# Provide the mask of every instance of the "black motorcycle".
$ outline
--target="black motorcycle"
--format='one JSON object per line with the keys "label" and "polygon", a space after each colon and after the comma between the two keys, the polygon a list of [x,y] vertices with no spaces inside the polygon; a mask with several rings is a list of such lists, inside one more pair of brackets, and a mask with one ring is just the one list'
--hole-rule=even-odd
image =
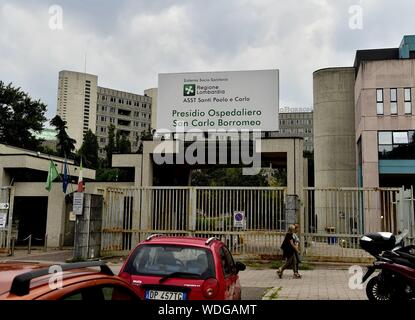
{"label": "black motorcycle", "polygon": [[396,238],[392,233],[381,232],[364,235],[360,240],[360,247],[376,258],[372,266],[369,266],[367,271],[362,279],[362,283],[366,282],[369,277],[377,270],[381,271],[369,280],[366,287],[366,293],[369,300],[383,301],[392,300],[415,300],[415,245],[404,246],[405,232]]}

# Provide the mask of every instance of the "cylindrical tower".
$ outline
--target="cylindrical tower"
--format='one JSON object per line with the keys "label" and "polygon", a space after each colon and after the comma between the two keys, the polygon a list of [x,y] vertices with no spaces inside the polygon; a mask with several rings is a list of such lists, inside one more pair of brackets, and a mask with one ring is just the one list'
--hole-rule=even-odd
{"label": "cylindrical tower", "polygon": [[[345,208],[339,208],[339,198],[344,197],[343,192],[323,190],[318,189],[323,188],[356,187],[356,156],[354,95],[355,69],[351,68],[330,68],[318,70],[313,73],[314,119],[314,153],[315,187],[314,201],[315,212],[309,217],[313,222],[313,226],[320,232],[328,231],[337,233],[348,232],[348,217],[352,216],[350,212],[344,213]],[[348,212],[355,209],[348,208]]]}
{"label": "cylindrical tower", "polygon": [[352,187],[356,186],[356,155],[354,97],[355,69],[351,67],[349,68],[329,68],[317,70],[313,74],[314,125],[314,150],[315,172],[315,184],[316,188],[330,187]]}

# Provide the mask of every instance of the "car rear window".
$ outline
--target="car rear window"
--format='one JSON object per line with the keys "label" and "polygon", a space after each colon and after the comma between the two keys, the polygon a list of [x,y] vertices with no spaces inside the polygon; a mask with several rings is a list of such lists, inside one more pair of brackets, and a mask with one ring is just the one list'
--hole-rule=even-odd
{"label": "car rear window", "polygon": [[[215,271],[212,253],[207,249],[188,246],[170,245],[140,245],[133,253],[127,263],[125,271],[131,274],[142,275],[165,276],[176,272],[194,274],[188,278],[199,279],[205,279],[211,277],[215,277]],[[181,277],[186,278],[186,275]]]}

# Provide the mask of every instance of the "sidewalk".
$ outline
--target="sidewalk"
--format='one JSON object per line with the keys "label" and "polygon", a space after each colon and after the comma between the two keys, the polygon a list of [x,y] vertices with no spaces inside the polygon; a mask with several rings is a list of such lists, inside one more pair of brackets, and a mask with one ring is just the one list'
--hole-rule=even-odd
{"label": "sidewalk", "polygon": [[46,252],[40,249],[33,249],[29,255],[27,249],[19,249],[15,251],[13,256],[9,256],[5,253],[0,253],[0,261],[12,260],[29,261],[55,262],[66,262],[67,259],[71,259],[73,256],[73,249],[56,250],[52,249]]}
{"label": "sidewalk", "polygon": [[347,270],[320,269],[314,270],[301,271],[302,279],[292,279],[292,270],[287,270],[284,274],[282,279],[279,279],[275,270],[258,270],[248,269],[240,273],[240,278],[242,287],[259,287],[268,288],[273,287],[275,292],[279,288],[281,288],[278,293],[278,300],[367,300],[365,290],[351,290],[348,285],[350,275]]}

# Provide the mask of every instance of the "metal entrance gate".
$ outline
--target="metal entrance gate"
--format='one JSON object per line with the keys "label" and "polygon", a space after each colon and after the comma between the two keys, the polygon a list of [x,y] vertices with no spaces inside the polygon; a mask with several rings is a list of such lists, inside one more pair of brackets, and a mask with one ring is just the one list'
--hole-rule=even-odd
{"label": "metal entrance gate", "polygon": [[[233,254],[251,255],[260,256],[281,254],[280,246],[287,228],[285,211],[286,190],[281,188],[225,187],[143,187],[139,188],[108,188],[105,193],[104,202],[102,249],[103,254],[125,254],[141,240],[153,233],[207,237],[216,236],[228,245]],[[371,257],[359,247],[359,240],[362,235],[368,232],[389,231],[395,233],[406,228],[410,231],[408,240],[414,242],[415,229],[414,224],[414,201],[413,190],[404,190],[400,188],[327,188],[323,189],[305,188],[301,200],[300,214],[297,219],[301,226],[301,247],[303,256],[309,260],[364,262]],[[234,214],[239,212],[244,218],[239,222]]]}
{"label": "metal entrance gate", "polygon": [[0,252],[8,252],[10,248],[11,240],[12,227],[13,215],[13,211],[14,187],[0,187]]}
{"label": "metal entrance gate", "polygon": [[[415,232],[414,219],[413,190],[406,190],[399,188],[328,188],[322,189],[310,188],[304,188],[303,219],[304,223],[303,236],[303,253],[308,259],[330,261],[365,261],[372,257],[359,247],[359,238],[365,233],[382,231],[396,234],[405,229],[409,231],[407,242],[413,244]],[[410,191],[411,196],[407,197]]]}
{"label": "metal entrance gate", "polygon": [[153,233],[160,233],[174,235],[190,235],[202,237],[216,236],[226,243],[234,254],[260,254],[269,255],[278,254],[282,239],[286,230],[285,219],[285,188],[223,187],[142,187],[140,188],[107,188],[104,201],[105,205],[103,219],[102,251],[107,254],[116,252],[121,253],[127,252],[138,242]]}

